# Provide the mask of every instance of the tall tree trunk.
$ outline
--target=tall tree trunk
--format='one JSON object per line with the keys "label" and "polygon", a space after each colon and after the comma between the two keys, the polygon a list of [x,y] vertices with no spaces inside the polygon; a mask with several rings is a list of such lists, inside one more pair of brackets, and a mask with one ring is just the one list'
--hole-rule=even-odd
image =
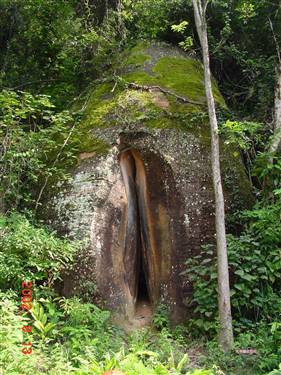
{"label": "tall tree trunk", "polygon": [[233,343],[233,334],[230,297],[228,262],[225,225],[225,215],[224,200],[221,177],[220,162],[218,125],[215,107],[215,103],[212,90],[208,42],[206,16],[207,0],[193,0],[193,4],[195,17],[196,26],[201,45],[204,64],[205,87],[211,131],[211,156],[213,181],[215,196],[216,222],[217,255],[218,269],[218,291],[219,313],[220,323],[219,342],[225,351],[231,350]]}
{"label": "tall tree trunk", "polygon": [[274,132],[271,145],[270,146],[270,152],[274,154],[279,149],[281,142],[281,58],[278,65],[276,69],[276,78],[277,76],[276,83],[275,92],[274,113]]}

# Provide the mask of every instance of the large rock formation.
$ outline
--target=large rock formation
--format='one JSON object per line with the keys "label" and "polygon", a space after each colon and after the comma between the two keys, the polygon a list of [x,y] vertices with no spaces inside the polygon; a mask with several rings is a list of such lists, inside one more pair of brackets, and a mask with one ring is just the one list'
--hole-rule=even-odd
{"label": "large rock formation", "polygon": [[[192,312],[188,301],[193,289],[187,275],[182,275],[186,260],[200,252],[202,245],[214,242],[215,229],[214,222],[214,203],[210,159],[210,136],[204,96],[203,73],[201,63],[187,57],[178,49],[162,45],[144,43],[122,54],[121,66],[114,79],[103,80],[91,93],[85,106],[84,118],[80,126],[80,152],[79,164],[74,168],[71,180],[60,188],[50,202],[53,226],[73,238],[85,240],[85,250],[79,257],[74,273],[65,278],[63,293],[70,294],[80,290],[85,294],[93,286],[93,297],[104,303],[106,307],[129,316],[133,316],[137,300],[145,298],[154,306],[162,301],[170,307],[172,320],[180,320]],[[240,157],[230,148],[222,144],[222,161],[228,210],[237,205],[237,194],[241,205],[250,198],[250,189]],[[214,81],[215,98],[219,106],[226,106]]]}

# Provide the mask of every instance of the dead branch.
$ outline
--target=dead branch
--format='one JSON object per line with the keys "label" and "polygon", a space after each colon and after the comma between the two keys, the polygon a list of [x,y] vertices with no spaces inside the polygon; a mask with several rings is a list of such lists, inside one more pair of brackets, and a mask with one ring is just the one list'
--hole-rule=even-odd
{"label": "dead branch", "polygon": [[130,88],[138,90],[147,91],[149,92],[155,90],[159,91],[165,94],[165,95],[169,95],[174,97],[178,100],[184,103],[188,103],[202,106],[203,105],[206,103],[194,101],[189,99],[185,97],[180,96],[169,90],[163,89],[162,87],[158,86],[151,86],[141,85],[134,83],[126,83],[126,85],[129,89]]}

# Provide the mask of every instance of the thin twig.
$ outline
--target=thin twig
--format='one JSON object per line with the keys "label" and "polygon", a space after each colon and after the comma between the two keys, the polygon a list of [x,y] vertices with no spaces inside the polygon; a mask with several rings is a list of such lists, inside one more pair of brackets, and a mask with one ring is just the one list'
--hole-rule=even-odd
{"label": "thin twig", "polygon": [[[55,159],[52,165],[52,167],[54,167],[58,160],[63,150],[67,144],[76,126],[77,122],[76,121],[70,130],[70,131],[62,146]],[[35,208],[35,212],[36,212],[40,201],[43,193],[46,187],[49,180],[50,175],[47,175],[45,179],[44,183],[39,193],[38,197],[36,201]]]}
{"label": "thin twig", "polygon": [[118,82],[116,81],[113,88],[112,87],[111,93],[115,93],[114,92],[118,84]]}
{"label": "thin twig", "polygon": [[24,83],[17,86],[11,87],[13,88],[7,88],[10,90],[15,90],[23,87],[32,85],[38,83],[48,82],[52,81],[53,82],[58,81],[58,79],[54,79],[51,78],[43,80],[38,80],[27,82]]}

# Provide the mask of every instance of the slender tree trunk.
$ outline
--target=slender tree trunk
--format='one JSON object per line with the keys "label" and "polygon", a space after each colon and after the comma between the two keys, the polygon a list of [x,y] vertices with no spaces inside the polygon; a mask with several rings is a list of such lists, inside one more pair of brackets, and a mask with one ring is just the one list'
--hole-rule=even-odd
{"label": "slender tree trunk", "polygon": [[122,14],[122,0],[117,0],[116,8],[117,12],[118,20],[118,26],[120,38],[120,48],[121,46],[121,45],[126,38],[126,28],[123,21]]}
{"label": "slender tree trunk", "polygon": [[274,113],[274,132],[271,145],[270,146],[270,152],[274,154],[279,149],[281,142],[281,60],[279,60],[279,63],[276,69],[276,78],[277,76],[275,91]]}
{"label": "slender tree trunk", "polygon": [[196,26],[200,41],[202,50],[204,65],[205,87],[211,131],[211,156],[213,180],[215,196],[216,218],[217,261],[218,263],[218,286],[219,296],[218,294],[220,324],[219,341],[224,351],[232,350],[233,342],[233,334],[230,297],[228,262],[225,225],[225,215],[224,200],[221,177],[220,162],[218,125],[215,107],[215,103],[212,90],[208,42],[206,16],[206,10],[208,1],[204,0],[193,0],[193,4],[195,17]]}

